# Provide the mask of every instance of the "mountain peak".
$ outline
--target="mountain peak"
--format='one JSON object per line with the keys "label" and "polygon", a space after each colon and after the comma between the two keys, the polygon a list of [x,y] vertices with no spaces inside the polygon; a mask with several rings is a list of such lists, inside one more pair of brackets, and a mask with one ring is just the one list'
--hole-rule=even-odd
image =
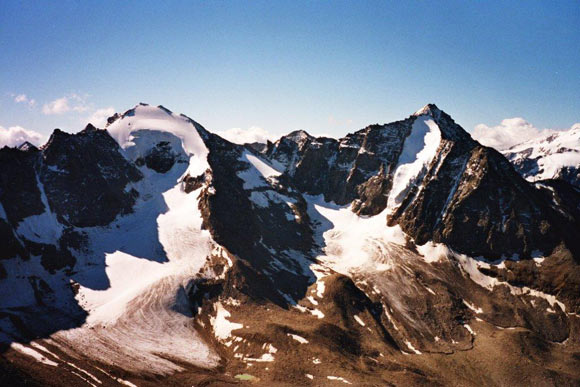
{"label": "mountain peak", "polygon": [[26,151],[38,151],[38,148],[34,145],[31,143],[27,141],[23,142],[18,148],[19,150]]}
{"label": "mountain peak", "polygon": [[429,103],[414,113],[413,116],[416,116],[429,115],[435,118],[436,118],[440,115],[441,111],[435,104]]}
{"label": "mountain peak", "polygon": [[83,130],[83,132],[89,132],[98,130],[92,123],[88,123]]}
{"label": "mountain peak", "polygon": [[285,137],[289,138],[295,141],[298,141],[307,139],[312,137],[309,133],[303,130],[296,130],[285,136]]}

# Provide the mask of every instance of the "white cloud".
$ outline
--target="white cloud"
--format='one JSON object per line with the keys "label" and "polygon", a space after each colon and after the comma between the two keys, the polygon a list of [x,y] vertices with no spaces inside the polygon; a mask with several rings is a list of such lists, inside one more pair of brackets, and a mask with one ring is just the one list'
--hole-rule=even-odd
{"label": "white cloud", "polygon": [[45,115],[63,114],[71,110],[67,97],[63,97],[50,102],[50,103],[44,104],[42,110]]}
{"label": "white cloud", "polygon": [[87,120],[90,123],[97,127],[102,128],[104,127],[107,122],[107,118],[115,114],[115,109],[112,107],[107,107],[109,108],[104,108],[96,110]]}
{"label": "white cloud", "polygon": [[72,94],[56,99],[46,104],[44,104],[42,110],[45,115],[58,115],[66,113],[70,111],[79,112],[84,112],[90,110],[90,106],[86,102],[87,97],[76,94]]}
{"label": "white cloud", "polygon": [[219,131],[215,133],[231,142],[239,144],[258,142],[262,143],[266,143],[267,140],[274,141],[277,137],[264,129],[256,126],[253,126],[247,129],[233,128],[223,131]]}
{"label": "white cloud", "polygon": [[343,119],[345,120],[335,118],[332,114],[328,118],[328,124],[332,126],[349,126],[353,124],[353,120],[351,119]]}
{"label": "white cloud", "polygon": [[500,125],[491,127],[484,124],[477,124],[472,133],[472,137],[484,145],[492,147],[498,150],[504,150],[509,148],[514,145],[524,142],[536,137],[546,135],[555,131],[551,129],[545,129],[541,130],[535,127],[523,118],[519,117],[515,117],[502,120]]}
{"label": "white cloud", "polygon": [[27,141],[37,146],[44,142],[44,136],[37,132],[25,129],[19,126],[15,126],[7,128],[0,126],[0,147],[8,146],[11,147],[18,147],[23,143]]}
{"label": "white cloud", "polygon": [[17,103],[24,103],[31,107],[35,106],[36,102],[34,99],[32,99],[28,98],[26,94],[21,94],[17,95],[14,95],[14,101]]}

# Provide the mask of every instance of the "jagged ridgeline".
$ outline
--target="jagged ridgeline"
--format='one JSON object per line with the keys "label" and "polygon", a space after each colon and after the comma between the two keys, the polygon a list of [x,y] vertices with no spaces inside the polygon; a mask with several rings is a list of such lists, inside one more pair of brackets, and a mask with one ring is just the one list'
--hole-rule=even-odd
{"label": "jagged ridgeline", "polygon": [[[383,125],[372,125],[339,139],[312,136],[304,131],[295,131],[273,143],[238,145],[225,140],[184,115],[178,115],[165,108],[143,104],[109,118],[105,129],[89,126],[75,135],[56,130],[40,149],[30,145],[0,149],[0,384],[79,385],[147,385],[159,383],[178,385],[228,385],[248,381],[264,385],[412,385],[416,384],[503,385],[539,384],[568,385],[579,384],[580,338],[580,194],[574,168],[552,168],[551,157],[565,146],[541,155],[546,146],[513,148],[504,155],[473,140],[450,116],[430,104],[403,120]],[[572,133],[548,141],[569,144]]]}

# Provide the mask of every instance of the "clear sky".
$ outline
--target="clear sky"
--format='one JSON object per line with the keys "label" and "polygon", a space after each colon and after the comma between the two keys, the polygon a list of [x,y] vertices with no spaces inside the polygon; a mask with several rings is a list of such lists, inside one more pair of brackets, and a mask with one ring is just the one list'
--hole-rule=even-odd
{"label": "clear sky", "polygon": [[538,128],[567,128],[580,120],[580,1],[376,1],[140,1],[0,1],[0,127],[17,126],[47,134],[57,127],[70,131],[79,131],[94,113],[104,115],[113,110],[123,111],[142,101],[166,106],[174,111],[187,114],[212,131],[257,126],[277,135],[296,129],[339,136],[372,124],[402,119],[431,101],[453,116],[468,131],[478,124],[497,125],[502,119],[521,116]]}

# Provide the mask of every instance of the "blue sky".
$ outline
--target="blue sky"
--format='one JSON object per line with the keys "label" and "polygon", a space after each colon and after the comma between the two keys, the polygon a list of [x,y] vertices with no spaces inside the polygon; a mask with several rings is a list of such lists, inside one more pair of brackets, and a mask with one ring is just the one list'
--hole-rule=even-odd
{"label": "blue sky", "polygon": [[187,114],[212,131],[258,126],[276,135],[296,129],[339,136],[373,123],[382,123],[404,118],[430,101],[435,103],[469,131],[481,123],[492,126],[509,117],[522,117],[538,128],[568,128],[580,119],[580,2],[572,1],[481,2],[477,1],[412,2],[386,1],[269,1],[145,2],[72,1],[44,2],[38,1],[0,1],[0,127],[20,126],[47,135],[55,126],[70,131],[79,131],[95,112],[124,111],[141,101],[166,106],[174,111]]}

